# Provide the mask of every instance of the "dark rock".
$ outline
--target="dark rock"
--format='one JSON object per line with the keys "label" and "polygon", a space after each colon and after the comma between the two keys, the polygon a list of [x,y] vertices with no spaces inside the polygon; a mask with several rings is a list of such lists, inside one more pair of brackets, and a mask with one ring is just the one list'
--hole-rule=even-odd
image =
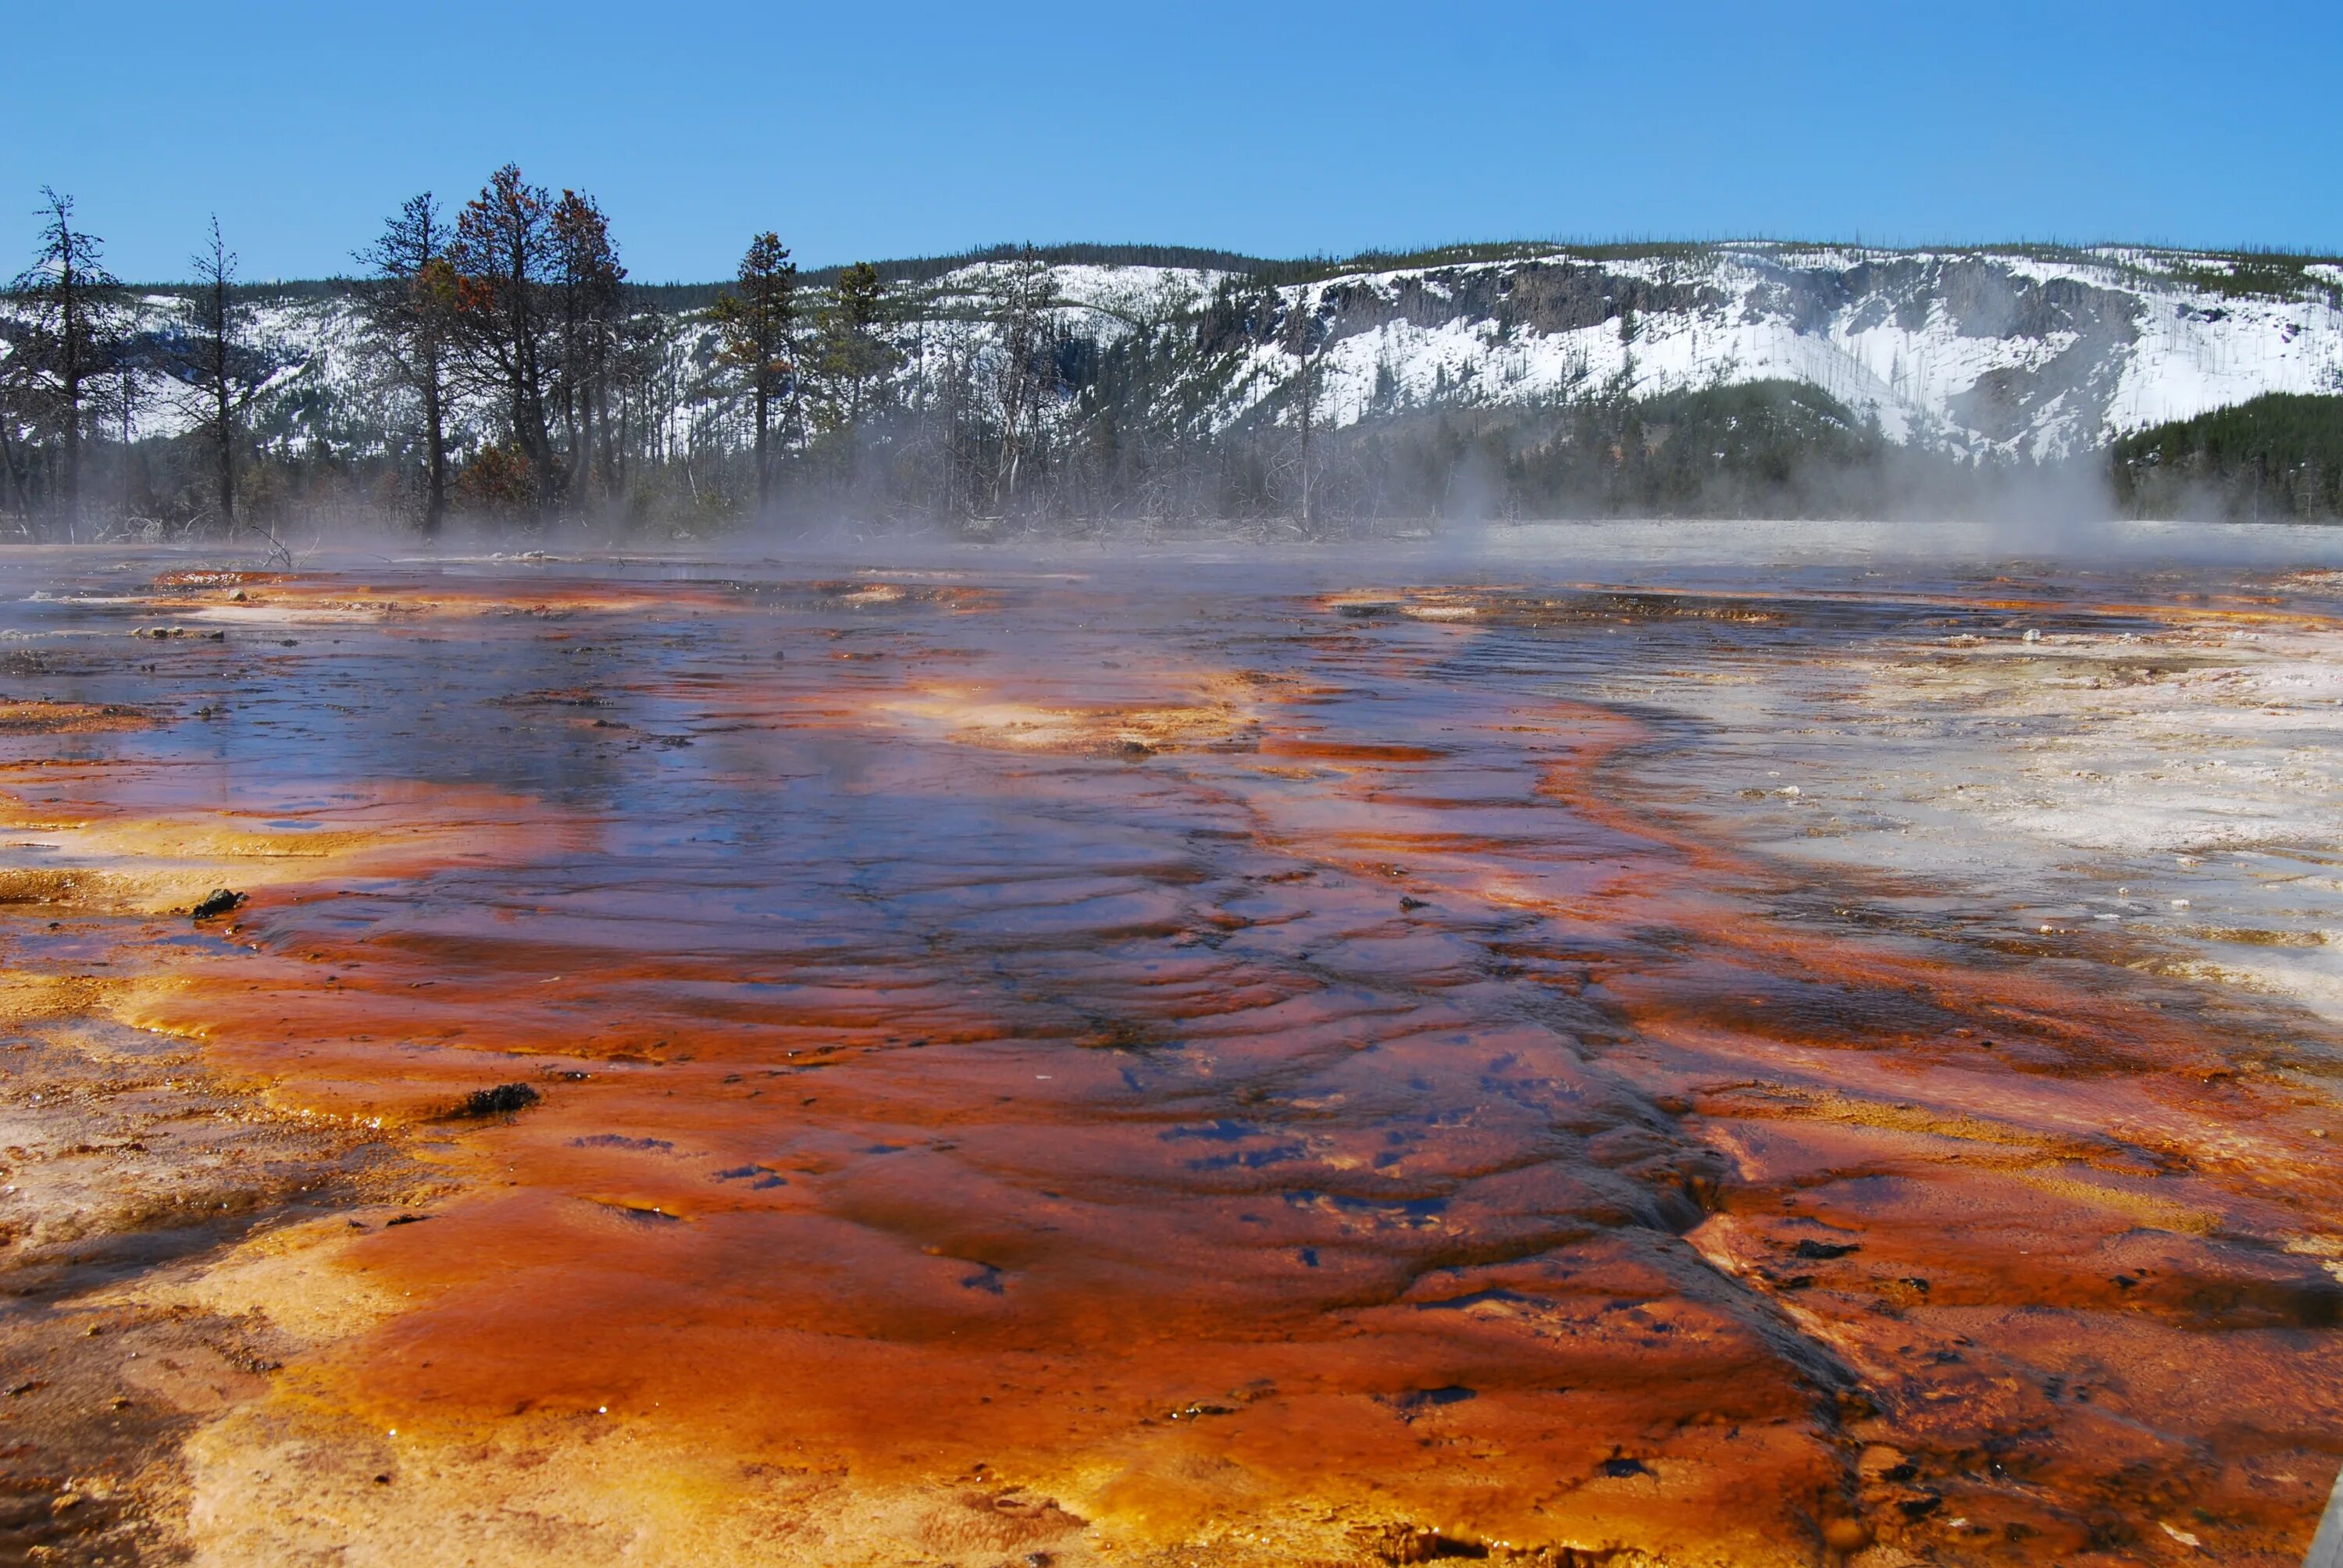
{"label": "dark rock", "polygon": [[524,1082],[511,1082],[477,1091],[466,1098],[457,1114],[467,1117],[485,1117],[515,1113],[538,1101],[542,1098],[537,1089]]}
{"label": "dark rock", "polygon": [[190,911],[191,919],[202,920],[230,911],[245,902],[245,895],[225,889],[215,889],[196,904]]}

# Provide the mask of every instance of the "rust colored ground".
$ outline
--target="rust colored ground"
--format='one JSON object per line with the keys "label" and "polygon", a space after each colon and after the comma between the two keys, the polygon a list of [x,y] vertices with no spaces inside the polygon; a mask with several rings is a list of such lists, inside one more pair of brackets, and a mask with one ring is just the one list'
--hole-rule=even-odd
{"label": "rust colored ground", "polygon": [[[324,1213],[304,1209],[166,1283],[107,1284],[116,1311],[167,1295],[276,1333],[283,1364],[219,1397],[186,1441],[184,1548],[210,1562],[1411,1562],[1441,1555],[1664,1563],[2289,1562],[2299,1555],[2343,1445],[2338,1288],[2318,1255],[2343,1198],[2322,1102],[2269,1064],[2308,1027],[2145,976],[2117,939],[1985,943],[1818,914],[1841,896],[1648,804],[1700,739],[1637,708],[1576,694],[1639,658],[1699,658],[1706,640],[1871,635],[1895,598],[1832,600],[1821,631],[1795,601],[1262,588],[1255,572],[1082,581],[999,572],[980,578],[201,575],[27,613],[55,652],[14,674],[0,719],[14,858],[0,877],[13,1021],[26,1039],[94,1019],[173,1041],[276,1125],[365,1131],[405,1172]],[[518,1110],[468,1115],[467,1096],[518,1082],[538,1096]],[[199,925],[175,912],[222,883],[246,903]],[[130,638],[173,618],[226,639]]]}

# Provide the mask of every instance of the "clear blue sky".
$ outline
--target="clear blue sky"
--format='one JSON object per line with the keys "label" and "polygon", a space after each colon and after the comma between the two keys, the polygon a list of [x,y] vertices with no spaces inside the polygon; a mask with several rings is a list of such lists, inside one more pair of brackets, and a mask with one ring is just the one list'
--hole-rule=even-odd
{"label": "clear blue sky", "polygon": [[0,276],[25,260],[41,184],[70,192],[125,277],[176,277],[214,209],[253,278],[337,272],[401,198],[425,187],[458,200],[508,158],[541,184],[584,187],[602,200],[636,277],[706,279],[728,273],[753,229],[776,227],[805,263],[939,252],[1005,239],[1151,240],[1291,256],[1464,238],[1785,236],[1892,241],[2115,238],[2343,249],[2343,2],[1967,3],[1351,4],[931,4],[927,0],[507,5],[415,0],[120,4],[12,5],[0,85]]}

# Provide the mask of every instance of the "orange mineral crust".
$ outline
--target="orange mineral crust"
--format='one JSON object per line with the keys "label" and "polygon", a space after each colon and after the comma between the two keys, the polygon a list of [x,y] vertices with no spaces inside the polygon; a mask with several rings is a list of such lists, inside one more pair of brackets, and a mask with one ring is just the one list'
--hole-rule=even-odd
{"label": "orange mineral crust", "polygon": [[[189,1440],[191,1540],[206,1560],[510,1562],[1282,1563],[1962,1563],[2297,1561],[2343,1450],[2343,1171],[2330,1151],[2334,1028],[2282,1000],[2188,982],[2125,927],[2006,929],[1946,915],[2000,894],[1787,860],[1690,801],[1714,738],[1638,694],[1656,669],[1771,680],[1815,653],[1862,658],[1964,602],[1958,585],[1764,597],[1483,585],[1389,589],[1242,572],[647,573],[576,567],[524,583],[494,572],[173,578],[154,591],[230,637],[172,644],[176,685],[110,665],[16,701],[135,702],[147,727],[0,729],[25,869],[81,874],[15,909],[10,962],[32,973],[61,910],[110,953],[106,1017],[186,1046],[278,1117],[372,1128],[413,1167],[407,1199],[258,1234],[213,1264],[196,1295],[286,1325],[285,1364]],[[2152,584],[2092,602],[1989,584],[1976,597],[2153,636]],[[215,873],[246,902],[193,924],[164,911]],[[151,624],[154,603],[82,610]]]}

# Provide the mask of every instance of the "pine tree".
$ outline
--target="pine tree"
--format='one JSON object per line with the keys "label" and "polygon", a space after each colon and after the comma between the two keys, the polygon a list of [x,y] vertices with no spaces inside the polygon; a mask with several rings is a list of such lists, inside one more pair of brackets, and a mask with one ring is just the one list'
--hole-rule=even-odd
{"label": "pine tree", "polygon": [[719,358],[740,376],[752,397],[758,502],[760,514],[770,506],[772,473],[770,427],[774,402],[789,388],[796,370],[791,357],[790,329],[794,318],[796,266],[775,232],[756,235],[739,265],[735,286],[719,297],[710,314],[720,333]]}
{"label": "pine tree", "polygon": [[236,369],[242,312],[232,293],[237,265],[236,255],[226,251],[216,215],[211,221],[209,244],[190,258],[197,286],[195,313],[198,328],[193,367],[204,403],[202,423],[214,455],[219,531],[225,535],[235,531],[235,455],[240,403]]}
{"label": "pine tree", "polygon": [[605,216],[591,197],[566,189],[550,215],[550,231],[555,249],[555,286],[559,303],[561,342],[559,390],[572,494],[582,494],[598,472],[608,494],[614,489],[609,428],[609,382],[623,310],[622,285],[625,275]]}
{"label": "pine tree", "polygon": [[494,172],[488,185],[460,212],[447,256],[457,276],[456,313],[459,348],[475,380],[504,397],[512,444],[528,470],[525,482],[532,508],[540,518],[550,509],[562,477],[553,461],[548,420],[548,301],[556,262],[550,197],[544,188],[528,185],[517,166],[509,164]]}
{"label": "pine tree", "polygon": [[423,418],[426,452],[424,535],[436,536],[445,521],[448,488],[447,427],[452,392],[450,383],[457,323],[457,276],[447,250],[454,237],[432,195],[427,192],[408,200],[387,223],[381,236],[356,256],[375,275],[371,285],[360,297],[371,341],[390,365],[395,377],[417,397]]}
{"label": "pine tree", "polygon": [[867,261],[855,263],[842,271],[822,320],[820,364],[829,394],[826,399],[827,417],[835,428],[857,429],[870,413],[888,376],[900,363],[900,356],[882,333],[889,315],[883,283],[876,267]]}
{"label": "pine tree", "polygon": [[22,333],[10,360],[21,360],[20,388],[36,433],[56,435],[63,448],[55,500],[68,539],[77,533],[85,427],[99,377],[112,370],[127,321],[119,281],[103,266],[103,241],[74,227],[72,198],[44,186],[39,247],[35,263],[9,286],[23,316]]}

